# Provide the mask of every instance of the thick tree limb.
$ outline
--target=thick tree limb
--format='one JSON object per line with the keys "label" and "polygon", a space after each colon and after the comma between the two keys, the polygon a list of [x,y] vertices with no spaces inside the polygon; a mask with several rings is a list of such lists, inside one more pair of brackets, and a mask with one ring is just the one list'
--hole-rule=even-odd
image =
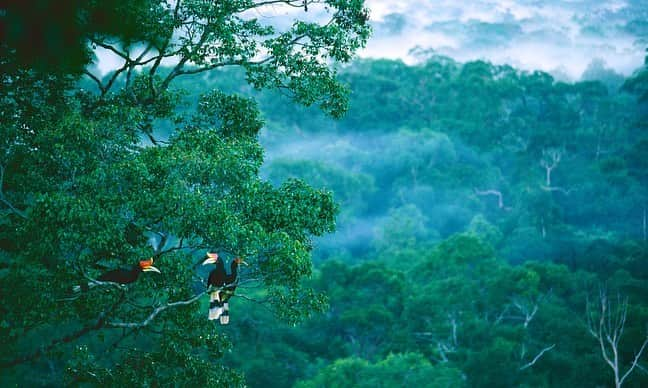
{"label": "thick tree limb", "polygon": [[105,89],[103,84],[99,78],[86,69],[84,69],[83,73],[96,83],[102,95],[103,94],[104,94]]}

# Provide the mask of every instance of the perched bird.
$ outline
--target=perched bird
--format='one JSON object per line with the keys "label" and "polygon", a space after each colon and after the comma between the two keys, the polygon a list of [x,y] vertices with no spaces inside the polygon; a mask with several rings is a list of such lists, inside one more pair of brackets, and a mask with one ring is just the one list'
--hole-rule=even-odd
{"label": "perched bird", "polygon": [[229,323],[229,305],[228,301],[234,293],[237,285],[238,267],[240,264],[249,265],[239,257],[236,257],[231,263],[231,273],[226,277],[226,281],[227,285],[223,293],[223,298],[221,299],[223,304],[223,312],[220,318],[220,323],[224,325]]}
{"label": "perched bird", "polygon": [[[139,277],[142,272],[155,272],[160,273],[159,269],[153,266],[153,259],[152,257],[147,260],[142,260],[136,265],[131,266],[133,267],[122,268],[111,270],[101,275],[96,279],[100,282],[112,282],[120,284],[129,284],[135,282]],[[99,284],[95,282],[90,282],[85,285],[78,285],[73,287],[73,291],[77,292],[91,288]]]}
{"label": "perched bird", "polygon": [[202,265],[215,264],[216,268],[210,272],[208,279],[207,285],[219,288],[210,294],[210,305],[208,318],[211,320],[219,319],[221,324],[225,325],[229,323],[229,307],[228,300],[233,295],[236,288],[236,282],[239,264],[248,264],[240,258],[235,258],[231,264],[231,273],[227,275],[223,260],[215,253],[207,253],[208,258],[203,261]]}
{"label": "perched bird", "polygon": [[215,264],[216,268],[210,272],[207,283],[208,287],[211,286],[220,288],[210,293],[210,302],[208,318],[210,320],[214,320],[219,318],[223,310],[221,300],[221,292],[226,283],[227,276],[224,265],[223,260],[219,258],[218,253],[211,253],[207,252],[207,258],[202,263],[202,265]]}

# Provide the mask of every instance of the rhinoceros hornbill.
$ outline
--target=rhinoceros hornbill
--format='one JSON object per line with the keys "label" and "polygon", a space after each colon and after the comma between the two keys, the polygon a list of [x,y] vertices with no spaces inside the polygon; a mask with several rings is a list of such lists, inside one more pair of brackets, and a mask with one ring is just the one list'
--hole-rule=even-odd
{"label": "rhinoceros hornbill", "polygon": [[[120,284],[127,284],[135,282],[139,277],[142,272],[154,272],[161,273],[157,268],[153,266],[153,258],[149,258],[148,260],[141,260],[138,264],[128,267],[115,269],[104,273],[96,279],[100,282],[112,282]],[[74,286],[72,291],[77,292],[88,289],[99,284],[95,282],[90,282],[86,284]]]}
{"label": "rhinoceros hornbill", "polygon": [[229,305],[228,301],[235,292],[239,264],[247,265],[247,263],[238,257],[232,260],[231,265],[231,273],[227,275],[223,260],[215,253],[207,253],[208,258],[203,261],[202,265],[215,264],[216,268],[210,272],[208,279],[207,285],[219,288],[210,293],[210,304],[208,318],[210,320],[219,319],[221,324],[225,325],[229,323]]}

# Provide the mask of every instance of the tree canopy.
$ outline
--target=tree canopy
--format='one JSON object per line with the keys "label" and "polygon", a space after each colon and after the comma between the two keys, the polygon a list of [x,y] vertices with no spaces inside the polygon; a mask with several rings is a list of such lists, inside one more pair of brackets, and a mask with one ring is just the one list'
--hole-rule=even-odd
{"label": "tree canopy", "polygon": [[[226,336],[206,320],[205,287],[196,265],[207,250],[245,257],[252,267],[240,277],[250,287],[261,286],[268,305],[281,317],[291,322],[322,308],[324,298],[303,286],[303,278],[311,275],[311,237],[333,231],[337,209],[330,193],[293,178],[275,186],[258,177],[264,154],[257,135],[264,123],[253,98],[204,89],[196,104],[186,108],[175,79],[230,66],[245,69],[247,82],[257,88],[279,89],[300,104],[318,104],[327,113],[337,117],[346,110],[346,93],[330,63],[350,61],[355,50],[363,46],[368,36],[367,11],[361,1],[257,1],[147,0],[135,2],[40,2],[31,9],[13,3],[3,10],[2,61],[0,75],[0,121],[1,281],[3,300],[1,325],[3,379],[19,376],[32,365],[51,365],[51,375],[32,377],[70,383],[159,385],[177,382],[225,386],[242,384],[242,375],[215,362],[230,346]],[[130,286],[96,281],[106,269],[132,265],[151,256],[162,274],[145,274]],[[297,8],[300,19],[284,29],[264,23],[255,12],[269,6]],[[123,64],[104,76],[88,66],[93,50],[114,55]],[[72,286],[90,282],[98,286],[73,295]],[[160,127],[172,130],[160,136]]]}

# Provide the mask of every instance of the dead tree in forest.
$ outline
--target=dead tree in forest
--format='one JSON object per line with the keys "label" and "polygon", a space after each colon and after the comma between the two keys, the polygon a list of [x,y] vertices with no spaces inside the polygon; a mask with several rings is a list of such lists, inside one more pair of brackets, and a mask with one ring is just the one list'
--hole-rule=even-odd
{"label": "dead tree in forest", "polygon": [[641,367],[638,363],[648,343],[648,332],[630,364],[624,373],[621,357],[620,340],[624,333],[627,316],[628,304],[627,298],[622,300],[619,294],[617,297],[616,305],[609,301],[607,294],[604,290],[599,290],[598,308],[592,309],[588,300],[587,307],[587,317],[588,329],[591,335],[598,341],[601,351],[602,357],[612,370],[614,374],[614,382],[616,388],[620,388],[637,366]]}

